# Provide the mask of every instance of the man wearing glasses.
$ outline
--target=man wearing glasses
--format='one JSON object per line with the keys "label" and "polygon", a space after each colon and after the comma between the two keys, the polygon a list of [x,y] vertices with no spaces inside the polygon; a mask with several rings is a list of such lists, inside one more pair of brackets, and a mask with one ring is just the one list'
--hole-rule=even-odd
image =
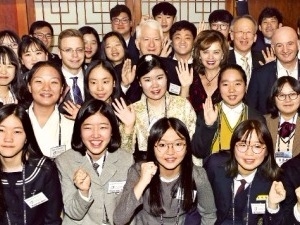
{"label": "man wearing glasses", "polygon": [[74,29],[66,29],[59,34],[58,41],[59,55],[62,61],[62,71],[67,83],[69,91],[65,95],[64,99],[64,103],[60,105],[60,111],[63,113],[68,113],[73,117],[69,117],[74,119],[77,113],[78,109],[84,100],[84,75],[82,67],[84,60],[85,55],[84,52],[84,44],[83,37],[82,33],[78,30]]}
{"label": "man wearing glasses", "polygon": [[61,65],[61,61],[58,55],[53,53],[51,53],[51,46],[53,39],[53,28],[50,23],[49,23],[45,21],[35,21],[35,22],[31,24],[29,31],[29,35],[33,36],[41,40],[49,51],[50,55],[48,55],[48,60],[53,62],[60,67]]}
{"label": "man wearing glasses", "polygon": [[259,62],[265,62],[264,58],[261,52],[251,51],[251,47],[256,40],[257,22],[249,15],[245,15],[238,17],[234,18],[231,25],[230,32],[231,39],[233,42],[233,50],[230,50],[228,59],[228,63],[233,64],[237,64],[241,66],[244,70],[247,76],[247,84],[249,84],[252,72],[252,70],[260,67],[261,66]]}
{"label": "man wearing glasses", "polygon": [[129,55],[132,60],[133,60],[134,64],[138,61],[139,57],[139,52],[135,44],[135,36],[132,36],[131,33],[133,24],[132,17],[130,10],[126,5],[120,5],[122,4],[118,5],[117,5],[110,10],[110,15],[112,30],[113,31],[120,33],[123,37],[126,43]]}

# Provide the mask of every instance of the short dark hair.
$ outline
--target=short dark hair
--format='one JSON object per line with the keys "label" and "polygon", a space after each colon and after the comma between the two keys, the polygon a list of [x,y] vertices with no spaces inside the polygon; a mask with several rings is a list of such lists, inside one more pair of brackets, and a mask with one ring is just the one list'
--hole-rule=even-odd
{"label": "short dark hair", "polygon": [[149,55],[143,55],[139,60],[136,67],[136,76],[139,81],[144,75],[145,75],[151,71],[155,68],[159,68],[163,70],[165,73],[168,81],[168,73],[160,57],[152,54],[147,54]]}
{"label": "short dark hair", "polygon": [[259,165],[262,171],[262,175],[268,179],[273,180],[277,178],[279,174],[279,168],[275,160],[274,155],[274,149],[272,137],[270,133],[266,124],[260,121],[256,120],[245,120],[238,125],[234,131],[231,138],[230,145],[230,158],[227,163],[226,170],[229,176],[233,178],[237,176],[238,172],[238,163],[235,157],[235,147],[236,143],[242,140],[246,140],[251,134],[256,131],[259,142],[266,145],[267,155],[261,165]]}
{"label": "short dark hair", "polygon": [[245,85],[247,85],[247,78],[246,74],[244,70],[240,65],[236,64],[227,64],[225,65],[221,68],[221,69],[219,73],[218,80],[218,87],[220,87],[220,83],[222,79],[224,73],[228,70],[234,70],[238,71],[242,78],[242,81],[243,79]]}
{"label": "short dark hair", "polygon": [[83,157],[86,153],[86,147],[83,142],[81,136],[81,127],[85,120],[89,117],[97,113],[99,113],[104,116],[109,120],[112,130],[111,139],[107,147],[107,151],[111,153],[116,151],[120,147],[121,143],[121,137],[119,129],[118,122],[117,118],[113,110],[111,105],[103,101],[94,99],[91,99],[83,103],[76,117],[74,125],[72,139],[71,143],[73,150],[78,152],[82,154]]}
{"label": "short dark hair", "polygon": [[35,31],[38,29],[40,29],[44,27],[48,27],[50,30],[52,36],[54,33],[52,25],[49,22],[45,21],[41,20],[42,21],[36,21],[32,23],[30,27],[29,32],[30,35],[34,35]]}
{"label": "short dark hair", "polygon": [[271,7],[267,7],[263,9],[259,15],[258,20],[258,24],[261,25],[262,21],[266,18],[270,18],[275,17],[278,21],[278,23],[282,23],[283,21],[283,17],[279,10],[277,8]]}
{"label": "short dark hair", "polygon": [[219,10],[213,10],[215,11],[211,12],[208,19],[209,23],[210,24],[214,22],[224,22],[230,24],[231,24],[232,20],[233,20],[233,16],[232,15],[229,11],[221,9],[217,9]]}
{"label": "short dark hair", "polygon": [[205,72],[205,68],[201,60],[200,59],[200,51],[202,51],[207,49],[215,42],[219,42],[220,45],[222,49],[224,55],[223,58],[220,63],[220,67],[224,66],[227,62],[229,51],[228,43],[224,36],[221,32],[214,30],[202,30],[198,35],[194,43],[193,58],[193,67],[196,72],[200,74],[204,74]]}
{"label": "short dark hair", "polygon": [[[300,93],[300,84],[298,80],[290,76],[284,76],[279,78],[278,78],[273,85],[271,91],[271,93],[268,99],[268,107],[272,118],[277,118],[279,114],[279,111],[277,106],[276,105],[276,99],[275,101],[276,96],[280,93],[282,89],[285,84],[289,84],[293,90],[294,91],[299,95]],[[298,109],[298,113],[300,113],[300,106]]]}
{"label": "short dark hair", "polygon": [[110,20],[112,20],[112,18],[119,16],[122,12],[127,14],[129,18],[130,22],[132,19],[132,17],[130,9],[125,5],[121,4],[118,4],[110,10]]}
{"label": "short dark hair", "polygon": [[44,44],[41,40],[33,36],[25,35],[22,38],[18,48],[18,55],[20,59],[24,53],[28,52],[28,51],[33,44],[38,50],[39,50],[44,52],[49,55],[49,51],[48,50]]}
{"label": "short dark hair", "polygon": [[121,89],[120,82],[121,82],[114,69],[112,65],[109,61],[101,59],[97,60],[95,60],[90,63],[85,72],[85,76],[84,87],[86,95],[86,99],[88,99],[92,98],[92,97],[89,90],[89,82],[88,82],[90,74],[95,68],[101,67],[109,73],[110,73],[115,83],[112,94],[111,99],[113,102],[115,99],[119,99],[122,95],[122,91]]}
{"label": "short dark hair", "polygon": [[[31,81],[33,76],[40,68],[47,67],[51,67],[55,69],[59,75],[63,89],[64,91],[67,86],[66,80],[63,74],[61,69],[54,63],[56,62],[48,61],[40,61],[36,63],[28,73],[26,73],[26,77],[21,78],[19,79],[19,83],[20,89],[18,93],[18,99],[20,100],[20,104],[27,109],[33,100],[32,95],[29,91],[28,89],[28,85]],[[60,100],[59,98],[58,101]]]}
{"label": "short dark hair", "polygon": [[21,41],[20,37],[15,32],[11,30],[4,30],[0,31],[0,44],[2,44],[5,37],[8,37],[11,41],[16,42],[19,46],[19,44]]}
{"label": "short dark hair", "polygon": [[191,32],[192,34],[194,39],[196,38],[197,34],[197,30],[196,26],[192,23],[188,21],[184,20],[183,20],[176,22],[171,26],[169,34],[170,39],[172,40],[174,34],[178,31],[183,30],[187,30]]}
{"label": "short dark hair", "polygon": [[171,16],[175,17],[177,13],[177,9],[174,6],[174,5],[166,1],[162,2],[160,2],[155,5],[154,6],[152,9],[152,16],[155,17],[160,14],[162,13],[162,14]]}
{"label": "short dark hair", "polygon": [[[168,129],[172,129],[176,132],[178,136],[186,141],[186,153],[181,163],[180,175],[176,185],[174,187],[180,186],[183,190],[185,194],[183,201],[183,207],[185,211],[189,211],[193,205],[192,194],[194,183],[192,173],[193,169],[192,154],[192,150],[189,133],[188,129],[182,121],[176,118],[170,117],[171,118],[164,117],[160,119],[151,127],[150,132],[148,139],[147,150],[147,161],[151,161],[158,165],[159,164],[154,151],[156,143],[159,142]],[[164,212],[162,207],[161,190],[161,185],[159,167],[158,172],[154,175],[149,185],[150,191],[149,200],[150,208],[151,212],[155,215],[159,215]]]}

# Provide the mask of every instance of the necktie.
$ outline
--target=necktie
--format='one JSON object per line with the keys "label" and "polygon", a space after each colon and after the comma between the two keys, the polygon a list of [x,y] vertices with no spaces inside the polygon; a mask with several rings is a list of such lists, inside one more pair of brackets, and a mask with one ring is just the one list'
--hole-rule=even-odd
{"label": "necktie", "polygon": [[243,191],[244,191],[246,183],[247,183],[246,180],[243,179],[239,181],[241,182],[241,183],[237,190],[235,197],[236,196],[242,192]]}
{"label": "necktie", "polygon": [[283,138],[289,137],[290,135],[294,130],[296,126],[295,124],[287,122],[285,122],[281,124],[279,131],[279,136]]}
{"label": "necktie", "polygon": [[99,174],[98,170],[97,170],[100,165],[97,163],[92,163],[92,165],[94,169],[98,176],[99,176]]}
{"label": "necktie", "polygon": [[241,58],[243,62],[243,68],[246,74],[247,78],[247,83],[249,83],[251,74],[250,73],[250,66],[248,62],[248,57],[243,57]]}
{"label": "necktie", "polygon": [[77,85],[77,81],[78,77],[71,77],[73,78],[69,78],[73,80],[72,91],[73,91],[74,101],[75,103],[81,105],[83,102],[82,96],[79,86]]}

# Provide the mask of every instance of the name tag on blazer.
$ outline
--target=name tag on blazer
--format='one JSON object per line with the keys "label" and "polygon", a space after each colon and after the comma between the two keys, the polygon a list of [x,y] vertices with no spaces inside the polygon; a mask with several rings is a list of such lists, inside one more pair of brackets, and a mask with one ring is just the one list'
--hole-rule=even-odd
{"label": "name tag on blazer", "polygon": [[261,194],[263,195],[259,195],[256,197],[256,201],[266,201],[268,197],[268,195],[265,195]]}
{"label": "name tag on blazer", "polygon": [[266,204],[264,203],[251,203],[251,206],[252,214],[265,214],[266,206]]}
{"label": "name tag on blazer", "polygon": [[31,208],[33,208],[49,200],[48,199],[44,194],[45,193],[41,192],[33,196],[26,199],[25,200],[26,204]]}
{"label": "name tag on blazer", "polygon": [[121,181],[117,182],[109,182],[108,188],[108,192],[107,192],[108,194],[113,193],[119,193],[123,191],[123,188],[126,182],[127,181]]}

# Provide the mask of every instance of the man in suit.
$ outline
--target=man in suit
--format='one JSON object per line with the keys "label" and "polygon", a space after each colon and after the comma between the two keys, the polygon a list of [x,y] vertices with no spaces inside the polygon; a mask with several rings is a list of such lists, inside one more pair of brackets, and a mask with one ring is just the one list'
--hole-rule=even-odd
{"label": "man in suit", "polygon": [[274,83],[279,77],[286,76],[291,76],[298,80],[299,80],[300,70],[299,61],[297,57],[298,50],[298,46],[297,41],[298,39],[296,31],[293,28],[285,26],[277,29],[272,37],[271,46],[277,58],[278,59],[265,65],[255,70],[252,75],[248,89],[246,98],[248,105],[256,109],[265,115],[268,111],[267,102],[268,98],[271,93],[271,88]]}
{"label": "man in suit", "polygon": [[233,50],[230,50],[229,53],[228,63],[233,64],[237,64],[241,66],[244,70],[247,76],[247,83],[249,84],[251,77],[252,70],[256,68],[260,67],[259,61],[265,61],[261,52],[255,52],[250,50],[257,37],[256,33],[257,29],[257,24],[255,20],[249,15],[242,15],[244,16],[237,17],[233,19],[231,27],[231,31],[230,35],[233,42]]}
{"label": "man in suit", "polygon": [[281,14],[277,8],[269,7],[265,7],[261,12],[258,19],[259,29],[259,30],[257,34],[257,39],[254,45],[252,46],[252,50],[257,51],[267,50],[266,49],[267,47],[271,47],[271,39],[276,29],[280,28],[282,25],[283,18]]}
{"label": "man in suit", "polygon": [[[76,104],[81,105],[84,100],[84,72],[82,68],[82,65],[84,61],[84,45],[83,36],[79,30],[73,29],[66,29],[59,34],[58,41],[59,55],[62,61],[62,71],[65,77],[68,86],[69,86],[68,91],[63,97],[63,102],[59,108],[61,113],[66,113],[67,109],[65,107],[69,108],[72,112],[72,108],[76,107]],[[70,102],[70,104],[67,103]]]}

